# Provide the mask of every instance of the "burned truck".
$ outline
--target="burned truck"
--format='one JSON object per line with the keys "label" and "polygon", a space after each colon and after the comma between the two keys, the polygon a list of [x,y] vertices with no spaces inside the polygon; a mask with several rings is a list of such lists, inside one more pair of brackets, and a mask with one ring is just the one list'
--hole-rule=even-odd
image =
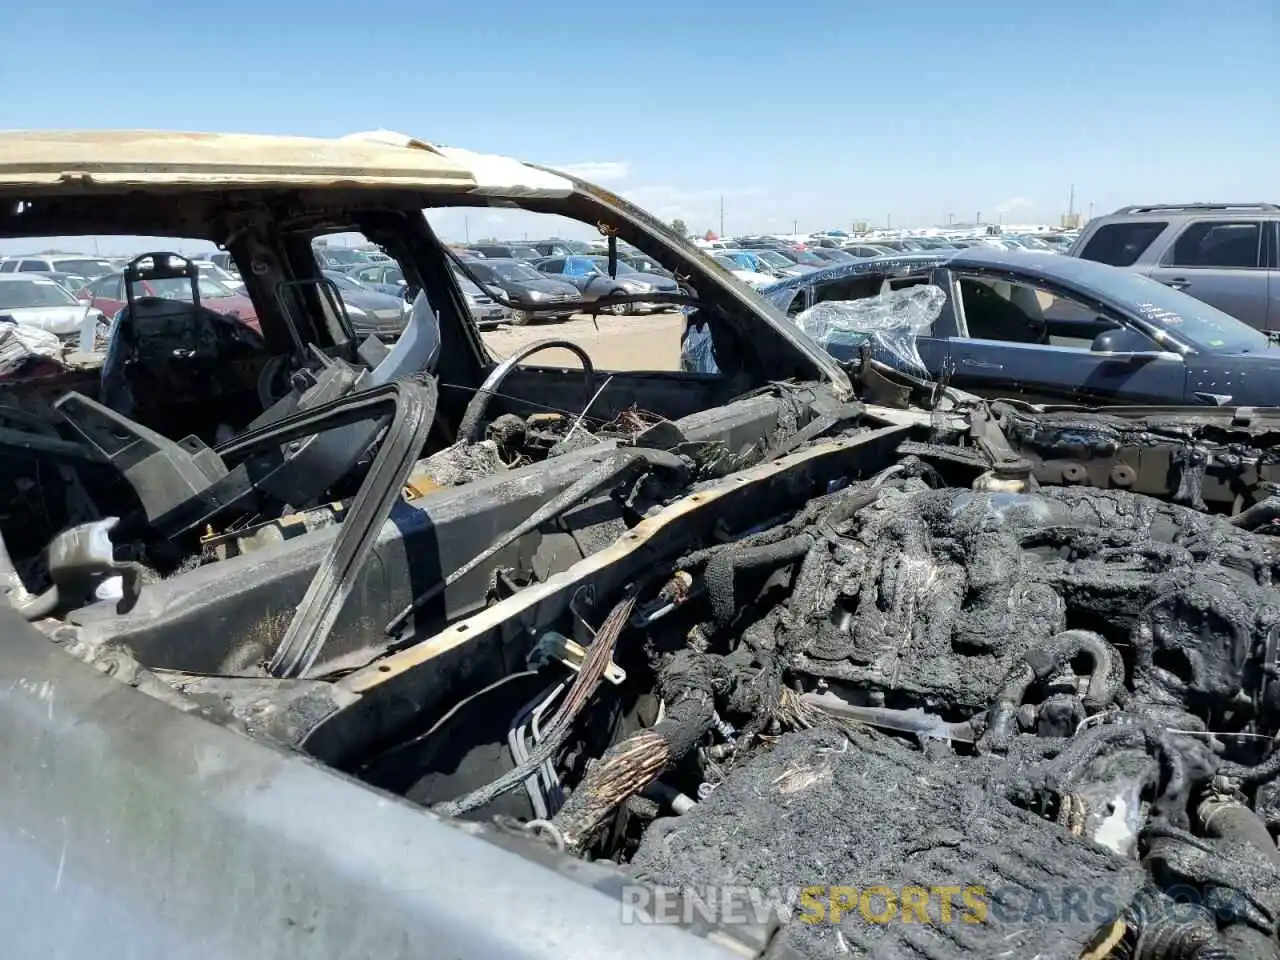
{"label": "burned truck", "polygon": [[[260,329],[201,304],[197,272],[177,250],[152,250],[126,266],[125,280],[190,283],[191,299],[129,295],[101,363],[69,362],[0,385],[4,474],[0,735],[8,758],[0,839],[12,884],[0,910],[11,955],[130,957],[992,957],[1189,958],[1278,956],[1280,797],[1276,447],[1280,418],[1268,410],[1070,409],[978,399],[877,362],[882,324],[869,326],[860,358],[842,368],[752,290],[625,200],[556,171],[379,131],[336,140],[142,132],[0,134],[0,222],[5,237],[185,235],[224,247],[239,265]],[[665,295],[714,355],[716,374],[597,369],[587,348],[553,334],[499,361],[484,348],[454,274],[466,270],[429,223],[443,206],[555,213],[629,243],[673,271],[679,291]],[[314,238],[357,230],[398,262],[416,293],[404,333],[392,345],[359,337],[311,252]],[[572,352],[576,366],[534,366],[550,350]]]}

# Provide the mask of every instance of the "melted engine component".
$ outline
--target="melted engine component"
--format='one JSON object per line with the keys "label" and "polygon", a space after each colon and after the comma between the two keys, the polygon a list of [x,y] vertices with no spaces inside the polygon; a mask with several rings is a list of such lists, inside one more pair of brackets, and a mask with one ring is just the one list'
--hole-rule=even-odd
{"label": "melted engine component", "polygon": [[[628,861],[646,883],[702,892],[719,883],[811,894],[804,923],[797,902],[767,956],[1276,957],[1280,897],[1280,855],[1270,834],[1280,753],[1267,751],[1280,726],[1273,681],[1280,621],[1280,553],[1272,541],[1219,517],[1123,491],[1060,487],[1023,493],[942,487],[934,471],[911,457],[877,477],[811,501],[788,520],[681,557],[671,581],[640,609],[660,716],[604,751],[548,819],[557,842],[567,851]],[[939,890],[959,887],[982,904],[982,923],[941,923]],[[897,922],[867,923],[857,896],[866,889],[887,890]],[[842,918],[812,914],[832,907],[835,886],[855,893]],[[660,799],[673,794],[701,799],[664,818]],[[905,920],[905,911],[927,911],[928,923]]]}

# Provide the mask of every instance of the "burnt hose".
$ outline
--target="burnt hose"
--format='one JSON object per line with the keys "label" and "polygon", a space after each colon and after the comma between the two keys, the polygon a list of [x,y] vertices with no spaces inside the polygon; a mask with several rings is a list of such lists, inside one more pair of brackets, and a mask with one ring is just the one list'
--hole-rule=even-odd
{"label": "burnt hose", "polygon": [[1280,852],[1265,823],[1253,810],[1233,799],[1214,798],[1203,801],[1198,808],[1197,813],[1208,836],[1233,840],[1253,846],[1259,851],[1276,867],[1280,870]]}
{"label": "burnt hose", "polygon": [[1217,770],[1217,775],[1234,779],[1246,784],[1258,784],[1272,780],[1280,773],[1280,749],[1275,749],[1272,754],[1260,763],[1252,766],[1245,765],[1232,762],[1223,763]]}
{"label": "burnt hose", "polygon": [[811,535],[800,534],[775,543],[727,549],[716,553],[707,564],[703,579],[708,590],[713,620],[721,628],[730,622],[741,607],[737,595],[737,577],[745,571],[772,569],[793,561],[805,555],[815,542]]}
{"label": "burnt hose", "polygon": [[[1231,798],[1210,798],[1200,804],[1196,811],[1207,835],[1253,848],[1276,869],[1280,871],[1280,853],[1266,825],[1256,813],[1243,804]],[[1230,948],[1232,956],[1274,960],[1280,956],[1280,951],[1270,930],[1263,930],[1242,919],[1230,924],[1222,932],[1222,941]]]}
{"label": "burnt hose", "polygon": [[1017,730],[1017,711],[1033,682],[1051,677],[1082,653],[1088,656],[1092,664],[1087,692],[1083,699],[1086,707],[1094,711],[1104,708],[1114,700],[1120,688],[1120,661],[1113,649],[1101,636],[1091,631],[1075,629],[1061,632],[1042,645],[1028,650],[1009,672],[987,713],[987,728],[978,745],[985,751],[1005,752]]}
{"label": "burnt hose", "polygon": [[715,714],[710,660],[705,654],[686,649],[676,653],[665,664],[659,675],[659,688],[666,707],[662,721],[612,746],[589,771],[552,821],[564,838],[567,852],[581,853],[617,809],[631,797],[648,789],[659,776],[692,750],[697,743],[714,726]]}

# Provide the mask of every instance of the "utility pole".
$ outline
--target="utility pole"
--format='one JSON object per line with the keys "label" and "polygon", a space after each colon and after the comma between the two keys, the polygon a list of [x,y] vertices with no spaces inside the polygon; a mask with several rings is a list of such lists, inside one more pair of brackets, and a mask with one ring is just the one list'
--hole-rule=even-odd
{"label": "utility pole", "polygon": [[1093,219],[1094,213],[1094,208],[1095,204],[1094,201],[1089,201],[1089,220]]}
{"label": "utility pole", "polygon": [[947,227],[951,227],[954,217],[954,213],[947,213]]}
{"label": "utility pole", "polygon": [[979,210],[975,215],[975,225],[981,225],[981,213]]}
{"label": "utility pole", "polygon": [[464,232],[465,242],[469,244],[469,216],[464,216]]}
{"label": "utility pole", "polygon": [[1074,213],[1074,184],[1072,184],[1070,188],[1068,215],[1069,219]]}
{"label": "utility pole", "polygon": [[798,220],[793,220],[793,235],[798,234]]}
{"label": "utility pole", "polygon": [[886,229],[891,229],[891,214],[886,214]]}
{"label": "utility pole", "polygon": [[719,235],[722,239],[724,236],[724,197],[721,193],[719,200],[720,204],[719,217]]}

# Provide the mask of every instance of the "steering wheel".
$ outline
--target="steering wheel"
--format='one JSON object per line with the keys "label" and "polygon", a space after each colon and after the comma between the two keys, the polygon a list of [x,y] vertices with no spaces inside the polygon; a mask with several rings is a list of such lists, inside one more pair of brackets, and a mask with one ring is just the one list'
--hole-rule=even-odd
{"label": "steering wheel", "polygon": [[551,338],[528,344],[493,369],[467,405],[459,427],[457,437],[460,442],[477,443],[477,434],[485,415],[490,398],[497,393],[507,376],[518,363],[535,353],[550,349],[564,349],[576,354],[582,363],[586,388],[584,404],[590,400],[595,373],[591,359],[584,349],[571,341]]}

